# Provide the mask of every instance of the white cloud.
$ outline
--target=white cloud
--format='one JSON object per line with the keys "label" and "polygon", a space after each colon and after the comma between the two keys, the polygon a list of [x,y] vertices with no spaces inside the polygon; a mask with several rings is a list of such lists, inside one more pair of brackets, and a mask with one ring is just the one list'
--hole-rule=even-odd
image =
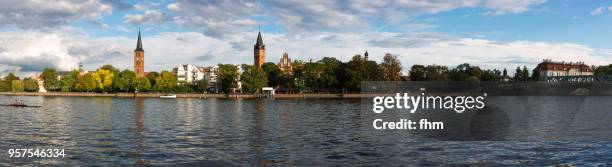
{"label": "white cloud", "polygon": [[124,59],[129,52],[121,43],[121,38],[93,38],[72,32],[68,33],[60,32],[47,32],[23,31],[21,32],[0,32],[0,66],[8,66],[13,67],[0,72],[3,73],[10,71],[33,72],[41,71],[45,67],[53,67],[59,70],[69,70],[77,67],[79,61],[85,64],[98,64],[104,62],[111,62],[116,58]]}
{"label": "white cloud", "polygon": [[[573,43],[559,43],[528,41],[501,42],[483,39],[469,38],[456,38],[434,33],[323,33],[307,36],[263,33],[266,49],[266,62],[278,62],[283,52],[288,52],[291,58],[307,61],[311,59],[315,61],[327,56],[347,61],[355,54],[361,54],[367,49],[372,60],[380,61],[386,52],[398,55],[406,71],[412,64],[442,64],[452,68],[461,63],[468,63],[486,68],[509,69],[524,65],[531,68],[544,59],[548,58],[559,61],[583,61],[588,64],[599,65],[612,63],[612,54],[607,50],[599,50]],[[122,69],[132,69],[132,56],[136,40],[136,34],[130,37],[105,37],[97,38],[73,33],[3,32],[0,36],[0,66],[3,74],[9,71],[33,72],[49,66],[64,70],[76,67],[78,62],[83,62],[87,70],[94,70],[104,64],[111,64]],[[253,45],[256,39],[256,32],[227,35],[221,38],[210,36],[197,32],[173,32],[150,34],[143,31],[143,43],[145,51],[145,71],[169,70],[181,64],[208,65],[220,63],[240,64],[245,63],[251,64],[253,60]]]}
{"label": "white cloud", "polygon": [[[500,0],[439,0],[415,1],[391,0],[376,1],[362,0],[332,1],[320,0],[305,1],[301,0],[268,0],[264,2],[260,1],[224,1],[177,0],[179,1],[166,5],[174,21],[178,25],[188,27],[203,27],[205,34],[220,36],[229,33],[243,32],[253,28],[254,24],[235,24],[239,20],[247,20],[252,23],[274,25],[291,34],[303,34],[314,31],[319,32],[323,31],[340,32],[364,32],[370,30],[371,20],[383,21],[390,25],[402,28],[418,29],[431,27],[431,25],[412,20],[414,16],[444,12],[459,8],[472,8],[479,7],[488,10],[485,15],[498,15],[512,13],[520,13],[528,11],[532,6],[546,2],[543,0],[518,0],[514,1]],[[258,17],[266,21],[259,21],[253,17]]]}
{"label": "white cloud", "polygon": [[0,18],[1,26],[11,27],[15,27],[23,29],[34,29],[54,27],[70,24],[73,21],[81,19],[90,22],[96,22],[104,14],[109,14],[112,12],[111,5],[106,4],[98,0],[77,0],[73,1],[67,0],[45,1],[34,1],[12,0],[4,0],[0,2]]}
{"label": "white cloud", "polygon": [[131,24],[136,25],[140,25],[146,23],[155,23],[160,24],[167,20],[168,18],[167,14],[161,12],[156,10],[147,10],[142,14],[129,14],[124,16],[124,21]]}
{"label": "white cloud", "polygon": [[603,6],[599,6],[601,7],[598,7],[589,13],[592,15],[599,15],[604,13],[605,12],[605,8]]}

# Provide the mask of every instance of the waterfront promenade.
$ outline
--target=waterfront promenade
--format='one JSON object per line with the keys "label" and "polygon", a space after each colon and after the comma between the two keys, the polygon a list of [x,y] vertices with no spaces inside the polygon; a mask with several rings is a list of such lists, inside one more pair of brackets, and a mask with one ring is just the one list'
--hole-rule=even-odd
{"label": "waterfront promenade", "polygon": [[[80,97],[123,97],[128,98],[135,97],[154,98],[158,98],[163,95],[165,95],[165,93],[102,93],[71,92],[49,92],[45,93],[33,92],[0,92],[0,95],[15,96],[47,96]],[[315,94],[306,93],[304,94],[275,94],[273,98],[293,98],[297,99],[302,98],[335,98],[337,99],[342,98],[346,99],[361,98],[373,96],[372,94],[360,94],[356,93],[352,94]],[[176,94],[178,98],[257,98],[260,96],[253,94],[192,94]]]}

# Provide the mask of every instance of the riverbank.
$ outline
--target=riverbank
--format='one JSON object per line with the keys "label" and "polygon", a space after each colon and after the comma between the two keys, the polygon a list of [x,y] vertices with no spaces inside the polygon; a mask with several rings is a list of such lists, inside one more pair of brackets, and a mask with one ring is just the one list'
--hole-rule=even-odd
{"label": "riverbank", "polygon": [[[49,92],[45,93],[33,92],[0,92],[0,95],[13,96],[48,96],[89,97],[120,97],[131,98],[135,97],[152,98],[158,98],[165,94],[163,93],[99,93],[73,92]],[[307,94],[275,94],[273,98],[282,99],[295,99],[316,98],[339,99],[356,99],[375,96],[372,94],[357,94],[359,93],[351,94]],[[176,94],[177,98],[258,98],[258,95],[250,94]]]}

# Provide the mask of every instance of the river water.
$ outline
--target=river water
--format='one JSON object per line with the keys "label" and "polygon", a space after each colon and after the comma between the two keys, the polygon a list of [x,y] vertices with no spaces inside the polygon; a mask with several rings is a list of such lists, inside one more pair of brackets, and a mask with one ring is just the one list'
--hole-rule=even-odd
{"label": "river water", "polygon": [[[361,100],[333,99],[297,99],[287,100],[255,99],[181,99],[84,97],[36,97],[0,96],[0,103],[8,103],[16,99],[22,99],[29,104],[42,105],[42,108],[22,108],[0,107],[0,166],[27,165],[103,165],[187,165],[210,166],[272,166],[403,165],[491,165],[500,166],[531,165],[535,166],[569,164],[580,166],[612,165],[612,140],[547,140],[521,141],[513,140],[491,141],[461,141],[426,139],[417,140],[390,136],[369,135],[361,130],[363,122],[360,110]],[[65,149],[66,158],[10,158],[6,151],[12,148],[52,148]],[[605,119],[612,120],[609,113]]]}

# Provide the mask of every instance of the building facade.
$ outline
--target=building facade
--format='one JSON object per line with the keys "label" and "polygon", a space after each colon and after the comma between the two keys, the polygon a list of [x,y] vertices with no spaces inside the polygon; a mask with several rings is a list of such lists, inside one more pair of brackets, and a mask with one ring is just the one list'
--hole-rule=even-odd
{"label": "building facade", "polygon": [[178,66],[180,67],[175,68],[175,75],[177,76],[177,80],[180,82],[184,82],[191,83],[198,81],[202,79],[205,79],[205,75],[204,71],[201,70],[204,69],[193,65],[185,64],[183,65]]}
{"label": "building facade", "polygon": [[541,78],[544,78],[560,76],[586,76],[593,75],[593,72],[591,68],[587,65],[586,65],[582,62],[575,62],[577,63],[569,62],[555,62],[549,59],[546,59],[542,61],[544,62],[538,64],[536,68],[537,72],[538,70]]}
{"label": "building facade", "polygon": [[285,73],[286,74],[292,74],[292,69],[293,69],[292,65],[291,60],[286,52],[285,52],[282,57],[279,61],[278,64],[279,69],[280,67],[281,72]]}
{"label": "building facade", "polygon": [[134,51],[134,71],[137,77],[145,77],[144,66],[144,51],[142,45],[141,38],[141,34],[139,29],[137,44],[136,48]]}
{"label": "building facade", "polygon": [[265,44],[264,44],[262,39],[261,32],[259,32],[258,35],[256,43],[254,46],[254,64],[252,64],[256,67],[261,68],[262,64],[265,63]]}

